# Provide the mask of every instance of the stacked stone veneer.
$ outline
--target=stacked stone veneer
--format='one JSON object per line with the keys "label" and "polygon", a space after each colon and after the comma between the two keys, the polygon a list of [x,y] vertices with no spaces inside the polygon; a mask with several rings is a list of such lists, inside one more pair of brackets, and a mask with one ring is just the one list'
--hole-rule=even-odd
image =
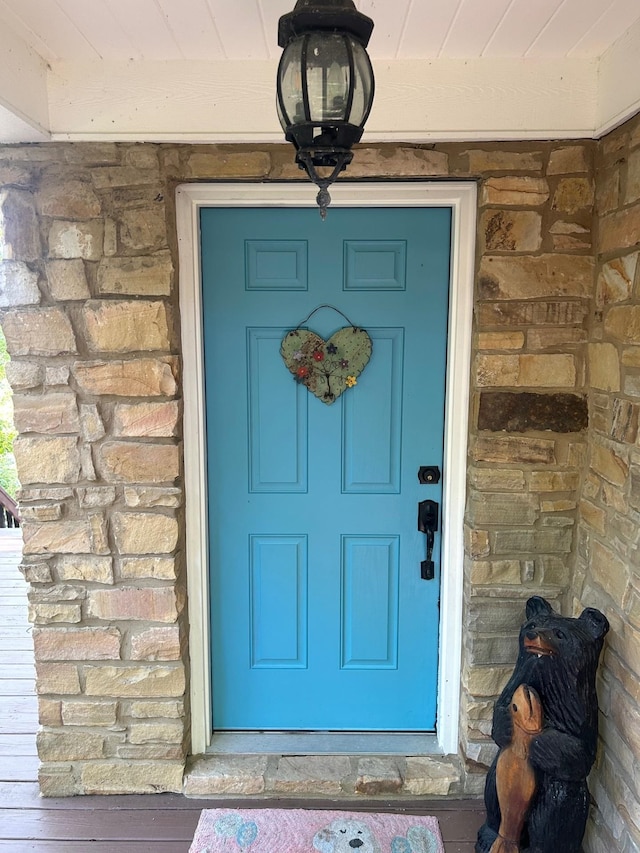
{"label": "stacked stone veneer", "polygon": [[615,850],[624,853],[640,850],[640,454],[639,444],[640,378],[640,121],[636,119],[608,136],[597,148],[597,283],[590,328],[588,375],[590,411],[589,450],[579,509],[577,560],[572,589],[574,608],[578,611],[584,606],[597,606],[605,612],[611,624],[601,675],[601,748],[591,787],[598,806],[586,849],[603,853]]}
{"label": "stacked stone veneer", "polygon": [[[174,189],[180,181],[300,179],[289,146],[191,146],[63,143],[0,148],[0,228],[4,228],[5,261],[0,267],[1,320],[12,357],[10,380],[14,388],[25,539],[24,572],[29,580],[42,729],[39,735],[42,790],[47,794],[180,789],[185,754],[189,751],[185,585],[178,319],[177,248],[174,221]],[[468,772],[460,784],[477,793],[493,750],[489,736],[492,701],[512,668],[524,601],[533,592],[569,607],[579,503],[584,526],[596,524],[593,540],[623,561],[621,523],[630,541],[633,511],[605,503],[617,485],[615,469],[631,483],[633,458],[614,455],[606,428],[606,387],[588,397],[587,359],[595,298],[593,241],[594,156],[607,142],[361,146],[348,173],[352,178],[475,179],[479,183],[478,244],[469,454],[462,678],[461,752]],[[591,344],[592,368],[603,377],[615,354],[624,362],[628,430],[633,428],[633,368],[631,340]],[[619,323],[601,285],[598,298],[608,306],[608,336]],[[596,466],[581,495],[581,478],[589,460]],[[630,601],[619,599],[620,618],[628,626]],[[594,425],[588,432],[587,399],[591,399]],[[600,583],[591,598],[607,600]],[[620,521],[615,529],[606,526],[608,514]],[[630,320],[624,335],[640,335]]]}

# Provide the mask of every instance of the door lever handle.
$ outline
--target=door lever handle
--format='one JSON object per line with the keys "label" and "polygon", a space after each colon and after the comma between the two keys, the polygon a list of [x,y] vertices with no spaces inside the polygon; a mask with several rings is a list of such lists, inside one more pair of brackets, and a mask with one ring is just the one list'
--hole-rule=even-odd
{"label": "door lever handle", "polygon": [[418,530],[426,534],[426,559],[421,562],[421,578],[424,580],[432,580],[435,575],[435,567],[432,556],[435,538],[435,534],[438,530],[439,512],[439,506],[434,500],[424,500],[418,503]]}

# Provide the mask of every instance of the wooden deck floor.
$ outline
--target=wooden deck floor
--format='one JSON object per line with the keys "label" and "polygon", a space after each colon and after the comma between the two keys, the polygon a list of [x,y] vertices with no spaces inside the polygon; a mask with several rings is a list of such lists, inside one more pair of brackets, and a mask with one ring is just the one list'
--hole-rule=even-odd
{"label": "wooden deck floor", "polygon": [[[88,797],[41,799],[38,794],[35,737],[37,726],[37,703],[34,691],[34,671],[31,636],[27,619],[26,584],[17,569],[21,543],[15,531],[0,531],[0,853],[129,853],[187,853],[202,808],[266,806],[265,802],[257,800],[194,800],[171,794],[146,796]],[[472,853],[476,832],[483,819],[483,806],[477,801],[422,802],[418,809],[414,804],[358,801],[358,809],[397,811],[436,815],[440,822],[447,853]],[[341,808],[357,810],[352,802],[283,800],[276,803],[281,807]]]}

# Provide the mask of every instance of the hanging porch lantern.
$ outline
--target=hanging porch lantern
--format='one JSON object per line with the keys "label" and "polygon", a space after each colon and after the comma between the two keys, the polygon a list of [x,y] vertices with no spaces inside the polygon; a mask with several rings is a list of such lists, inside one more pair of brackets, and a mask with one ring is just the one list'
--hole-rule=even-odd
{"label": "hanging porch lantern", "polygon": [[366,49],[374,25],[372,20],[356,10],[353,0],[297,0],[294,10],[279,19],[278,44],[284,48],[279,65],[277,77],[277,103],[278,115],[287,140],[296,147],[296,162],[319,188],[317,201],[323,220],[331,200],[328,189],[353,158],[352,146],[360,140],[373,102],[374,90],[373,70]]}

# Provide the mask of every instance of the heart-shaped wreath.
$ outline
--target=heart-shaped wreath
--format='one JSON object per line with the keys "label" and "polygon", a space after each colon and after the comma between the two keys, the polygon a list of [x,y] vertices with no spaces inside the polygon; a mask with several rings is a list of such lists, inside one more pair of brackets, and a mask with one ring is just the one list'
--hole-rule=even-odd
{"label": "heart-shaped wreath", "polygon": [[[281,354],[285,364],[296,380],[304,385],[324,403],[331,404],[347,389],[357,384],[357,378],[369,361],[372,350],[372,342],[366,331],[353,325],[339,329],[327,342],[316,333],[298,327],[287,333],[281,344]],[[332,308],[333,306],[323,305],[315,309],[300,325],[308,320],[315,311],[325,307]]]}

